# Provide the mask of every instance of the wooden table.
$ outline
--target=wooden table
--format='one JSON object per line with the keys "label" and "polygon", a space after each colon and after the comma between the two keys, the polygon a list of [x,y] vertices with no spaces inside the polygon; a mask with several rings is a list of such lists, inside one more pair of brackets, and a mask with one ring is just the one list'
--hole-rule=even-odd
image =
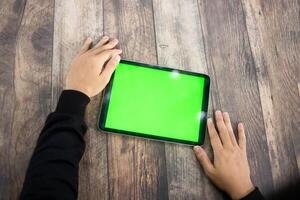
{"label": "wooden table", "polygon": [[[191,71],[207,73],[211,76],[210,117],[215,109],[221,109],[229,112],[235,125],[240,121],[244,122],[247,129],[248,156],[254,183],[266,194],[295,181],[299,178],[300,168],[300,97],[300,42],[299,1],[295,0],[197,0],[73,0],[0,0],[0,183],[0,199],[16,199],[21,189],[28,162],[40,131],[48,114],[55,108],[57,100],[62,90],[65,76],[72,57],[76,54],[85,38],[89,36],[97,40],[103,35],[119,38],[124,58],[148,63],[172,66]],[[93,99],[87,109],[86,119],[89,129],[86,135],[86,151],[80,165],[79,199],[224,199],[223,195],[209,182],[198,164],[190,147],[97,132],[96,125],[100,95]],[[211,153],[209,139],[204,146]]]}

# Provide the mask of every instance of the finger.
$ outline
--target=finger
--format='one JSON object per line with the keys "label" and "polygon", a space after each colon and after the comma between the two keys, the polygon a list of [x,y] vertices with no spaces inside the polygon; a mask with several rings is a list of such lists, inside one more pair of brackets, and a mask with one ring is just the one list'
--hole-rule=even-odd
{"label": "finger", "polygon": [[207,125],[210,139],[212,147],[214,152],[217,150],[220,150],[222,148],[222,144],[217,132],[211,118],[210,117],[207,121]]}
{"label": "finger", "polygon": [[96,48],[97,48],[102,46],[108,42],[109,38],[108,36],[103,36],[99,42],[93,47]]}
{"label": "finger", "polygon": [[232,144],[235,146],[237,145],[237,143],[233,130],[229,114],[228,112],[224,112],[223,115],[224,121],[228,131]]}
{"label": "finger", "polygon": [[219,111],[219,110],[215,112],[215,114],[216,122],[220,137],[222,142],[224,146],[232,146],[230,136],[229,137],[228,131],[224,122],[224,121],[221,111]]}
{"label": "finger", "polygon": [[100,66],[94,68],[96,74],[100,75],[104,66],[105,66],[110,59],[116,55],[118,55],[122,53],[122,50],[118,49],[115,49],[111,50],[107,50],[103,52],[100,54],[94,55],[96,59]]}
{"label": "finger", "polygon": [[122,50],[118,49],[113,49],[111,50],[107,50],[103,52],[102,53],[97,55],[97,56],[102,57],[100,58],[106,60],[104,61],[108,61],[108,60],[116,55],[118,55],[122,53]]}
{"label": "finger", "polygon": [[114,48],[118,43],[119,41],[116,39],[112,39],[114,40],[111,40],[106,44],[97,48],[96,48],[92,51],[96,54],[98,54],[104,52],[105,50],[109,50]]}
{"label": "finger", "polygon": [[103,81],[104,81],[105,85],[108,83],[112,75],[118,64],[120,60],[121,59],[119,55],[116,55],[112,57],[107,63],[104,69],[100,75],[100,80]]}
{"label": "finger", "polygon": [[85,41],[79,52],[79,54],[82,54],[89,50],[90,46],[91,46],[92,40],[89,36]]}
{"label": "finger", "polygon": [[207,154],[203,148],[199,146],[196,146],[192,149],[194,149],[194,152],[198,160],[203,168],[205,172],[208,176],[213,173],[214,169],[214,167],[212,163],[208,157]]}
{"label": "finger", "polygon": [[246,138],[245,134],[244,127],[243,123],[239,123],[238,126],[239,142],[239,147],[246,152]]}

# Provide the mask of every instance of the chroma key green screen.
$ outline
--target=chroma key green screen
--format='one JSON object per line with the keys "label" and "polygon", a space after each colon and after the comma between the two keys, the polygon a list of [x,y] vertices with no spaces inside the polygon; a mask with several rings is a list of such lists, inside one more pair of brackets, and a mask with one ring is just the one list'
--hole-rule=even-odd
{"label": "chroma key green screen", "polygon": [[192,144],[198,144],[203,143],[206,126],[206,117],[208,100],[209,80],[208,76],[189,72],[185,72],[168,68],[154,66],[122,60],[115,71],[107,91],[105,95],[99,124],[101,129],[108,131],[130,135],[181,143]]}

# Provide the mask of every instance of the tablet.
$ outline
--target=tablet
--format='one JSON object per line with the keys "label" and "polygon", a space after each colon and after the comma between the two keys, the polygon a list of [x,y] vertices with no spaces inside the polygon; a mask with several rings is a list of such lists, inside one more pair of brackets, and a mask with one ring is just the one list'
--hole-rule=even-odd
{"label": "tablet", "polygon": [[108,132],[117,133],[169,142],[193,145],[203,145],[206,129],[207,112],[209,93],[210,79],[208,75],[164,67],[146,64],[125,60],[121,60],[105,90],[98,122],[98,129]]}

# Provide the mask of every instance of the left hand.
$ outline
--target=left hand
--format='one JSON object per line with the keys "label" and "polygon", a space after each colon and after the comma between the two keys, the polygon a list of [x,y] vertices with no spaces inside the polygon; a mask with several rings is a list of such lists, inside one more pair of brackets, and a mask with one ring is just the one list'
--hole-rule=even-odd
{"label": "left hand", "polygon": [[66,84],[65,89],[74,90],[79,91],[85,94],[89,97],[93,97],[102,91],[108,83],[121,58],[120,59],[121,50],[115,48],[118,43],[117,39],[110,39],[105,35],[95,46],[95,47],[91,49],[92,40],[91,38],[87,38],[84,44],[79,52],[70,65],[66,80]]}

